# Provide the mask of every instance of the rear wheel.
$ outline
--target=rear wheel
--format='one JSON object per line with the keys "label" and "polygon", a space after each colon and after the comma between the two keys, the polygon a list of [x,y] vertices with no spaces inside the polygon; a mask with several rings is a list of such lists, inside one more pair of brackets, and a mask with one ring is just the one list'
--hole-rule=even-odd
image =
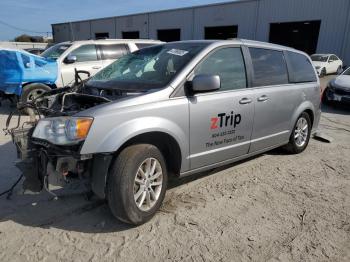
{"label": "rear wheel", "polygon": [[115,161],[110,172],[108,182],[108,201],[110,209],[115,217],[124,222],[135,225],[139,225],[144,223],[151,219],[160,207],[165,196],[167,184],[167,171],[164,159],[157,147],[147,144],[131,145],[124,149],[119,155]]}
{"label": "rear wheel", "polygon": [[[36,84],[30,84],[24,87],[20,98],[20,102],[24,104],[32,101],[44,93],[51,90],[52,89],[48,86],[44,84],[38,83],[34,83]],[[24,112],[30,115],[31,114],[35,111],[31,108],[27,108],[23,110],[25,111]]]}
{"label": "rear wheel", "polygon": [[305,112],[303,112],[298,118],[296,122],[293,130],[291,134],[289,142],[286,147],[286,148],[290,153],[297,154],[303,152],[306,148],[309,142],[312,127],[311,124],[310,116]]}

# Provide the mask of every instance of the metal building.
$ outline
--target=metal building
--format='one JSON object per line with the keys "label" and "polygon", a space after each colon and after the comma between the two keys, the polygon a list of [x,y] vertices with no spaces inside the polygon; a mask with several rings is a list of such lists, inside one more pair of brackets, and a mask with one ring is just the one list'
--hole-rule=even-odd
{"label": "metal building", "polygon": [[243,38],[275,43],[290,46],[305,51],[310,54],[315,53],[335,53],[344,60],[346,64],[350,65],[350,0],[239,0],[238,1],[185,8],[138,14],[97,19],[63,23],[52,25],[54,41],[59,42],[70,40],[80,40],[104,38],[148,38],[169,41],[196,39],[212,39]]}

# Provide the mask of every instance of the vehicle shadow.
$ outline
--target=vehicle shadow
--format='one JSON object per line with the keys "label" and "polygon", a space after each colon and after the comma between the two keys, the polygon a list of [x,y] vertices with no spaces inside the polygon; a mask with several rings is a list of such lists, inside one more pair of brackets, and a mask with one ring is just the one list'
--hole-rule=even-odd
{"label": "vehicle shadow", "polygon": [[328,113],[342,115],[350,115],[350,107],[349,105],[341,104],[331,103],[333,104],[324,104],[323,102],[321,109],[323,114],[324,113]]}

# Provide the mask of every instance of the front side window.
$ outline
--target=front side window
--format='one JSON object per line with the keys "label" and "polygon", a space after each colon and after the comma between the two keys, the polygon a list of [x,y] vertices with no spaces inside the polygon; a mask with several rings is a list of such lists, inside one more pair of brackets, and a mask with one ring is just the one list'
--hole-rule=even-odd
{"label": "front side window", "polygon": [[94,61],[98,61],[97,54],[95,45],[83,45],[74,50],[70,53],[72,56],[76,56],[77,59],[76,62],[81,62]]}
{"label": "front side window", "polygon": [[289,74],[290,76],[290,82],[295,83],[308,82],[312,82],[317,81],[317,80],[313,67],[308,58],[304,55],[297,53],[288,51],[287,54],[289,60],[290,66]]}
{"label": "front side window", "polygon": [[129,53],[129,49],[127,45],[123,44],[112,44],[108,45],[100,45],[100,49],[102,50],[102,59],[104,60],[113,59],[117,59]]}
{"label": "front side window", "polygon": [[253,72],[253,86],[257,87],[262,86],[277,85],[288,84],[288,75],[286,63],[282,52],[273,50],[257,48],[249,48],[252,60],[254,74]]}
{"label": "front side window", "polygon": [[41,56],[48,59],[52,59],[55,60],[61,56],[71,45],[69,44],[57,44],[49,48],[41,54]]}
{"label": "front side window", "polygon": [[214,52],[207,57],[198,66],[194,71],[195,75],[205,74],[212,75],[220,75],[221,84],[220,91],[239,89],[246,88],[247,86],[245,67],[243,56],[240,47],[230,48],[224,48]]}
{"label": "front side window", "polygon": [[138,90],[153,89],[164,87],[190,62],[207,44],[187,43],[189,44],[171,44],[159,45],[139,50],[135,52],[126,55],[120,58],[116,61],[99,72],[88,81],[87,85],[106,88],[117,88],[126,85],[131,88]]}
{"label": "front side window", "polygon": [[330,56],[330,57],[329,61],[331,62],[336,61],[339,59],[335,56],[334,55]]}

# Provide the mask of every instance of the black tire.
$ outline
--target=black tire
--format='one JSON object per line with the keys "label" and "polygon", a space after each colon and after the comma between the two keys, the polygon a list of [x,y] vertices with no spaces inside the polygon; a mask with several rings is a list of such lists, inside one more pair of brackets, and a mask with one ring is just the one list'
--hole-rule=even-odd
{"label": "black tire", "polygon": [[343,67],[339,66],[336,72],[337,75],[340,75],[342,72],[342,68]]}
{"label": "black tire", "polygon": [[[160,207],[164,199],[167,185],[167,178],[168,180],[166,165],[163,156],[156,146],[148,144],[138,144],[136,145],[132,145],[124,149],[115,160],[109,174],[107,188],[107,197],[109,206],[113,215],[118,219],[128,224],[137,225],[143,224],[152,218]],[[140,166],[148,158],[156,159],[161,166],[163,177],[162,175],[161,190],[158,199],[150,209],[146,211],[142,210],[138,207],[134,198],[135,190],[135,178]]]}
{"label": "black tire", "polygon": [[[34,98],[34,94],[39,95],[51,90],[52,89],[48,86],[44,84],[38,83],[32,83],[34,84],[29,84],[24,87],[20,98],[20,102],[23,103],[24,103],[28,102]],[[33,109],[27,108],[23,110],[24,112],[25,113],[29,115],[33,113],[33,112],[36,113]]]}
{"label": "black tire", "polygon": [[[303,112],[298,118],[294,126],[290,137],[289,142],[285,147],[285,148],[289,153],[294,154],[298,154],[304,151],[308,145],[310,138],[312,127],[312,126],[309,114],[305,112]],[[296,130],[295,132],[299,120],[302,119],[302,118],[306,120],[308,128],[308,130],[305,143],[302,145],[298,145],[295,138],[296,132]]]}
{"label": "black tire", "polygon": [[320,75],[320,78],[325,77],[327,75],[326,68],[322,68]]}

